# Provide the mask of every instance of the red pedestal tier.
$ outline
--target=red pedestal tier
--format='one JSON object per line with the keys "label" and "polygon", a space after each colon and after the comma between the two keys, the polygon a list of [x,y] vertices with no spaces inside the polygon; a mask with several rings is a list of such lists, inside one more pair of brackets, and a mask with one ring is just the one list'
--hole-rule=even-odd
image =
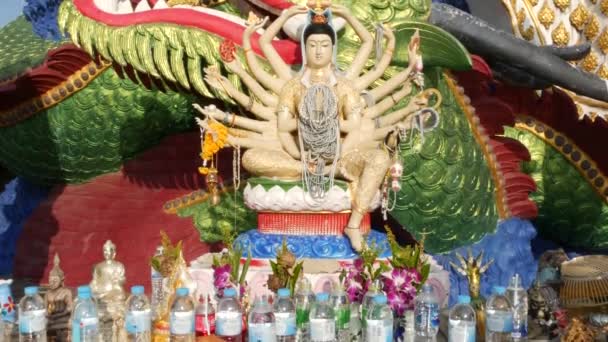
{"label": "red pedestal tier", "polygon": [[[346,227],[351,213],[347,212],[334,213],[330,212],[258,212],[258,231],[265,234],[307,235],[342,235]],[[371,226],[369,213],[364,216],[360,226],[362,233],[367,234],[370,230]]]}

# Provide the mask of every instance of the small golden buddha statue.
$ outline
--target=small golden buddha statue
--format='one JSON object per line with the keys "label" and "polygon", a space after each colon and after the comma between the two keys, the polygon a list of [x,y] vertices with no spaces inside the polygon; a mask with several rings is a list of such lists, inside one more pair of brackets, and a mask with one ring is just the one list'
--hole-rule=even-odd
{"label": "small golden buddha statue", "polygon": [[48,319],[47,334],[50,341],[68,341],[69,331],[69,322],[73,300],[72,292],[64,286],[64,273],[60,266],[60,259],[57,253],[54,257],[54,265],[49,275],[49,283],[48,290],[45,295],[45,306],[47,309]]}
{"label": "small golden buddha statue", "polygon": [[125,280],[125,269],[123,264],[115,260],[116,254],[116,247],[109,239],[103,246],[104,261],[97,264],[94,269],[93,274],[93,278],[90,284],[91,290],[94,297],[98,302],[101,327],[102,333],[105,341],[122,341],[121,337],[124,333],[124,308],[126,295],[123,287]]}

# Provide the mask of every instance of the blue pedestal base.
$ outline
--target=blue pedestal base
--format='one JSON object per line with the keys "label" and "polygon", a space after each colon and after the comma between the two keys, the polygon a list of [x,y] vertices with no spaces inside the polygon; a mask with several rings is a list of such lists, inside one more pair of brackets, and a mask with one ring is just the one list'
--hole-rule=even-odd
{"label": "blue pedestal base", "polygon": [[[263,234],[254,229],[238,236],[234,243],[235,247],[242,248],[245,257],[251,249],[251,257],[262,259],[274,259],[278,250],[280,249],[285,238],[289,249],[298,258],[325,259],[355,259],[358,255],[352,248],[348,239],[344,236],[304,236]],[[375,244],[381,251],[380,258],[391,257],[390,246],[387,239],[386,234],[378,232],[372,230],[368,236],[367,240],[369,245]]]}

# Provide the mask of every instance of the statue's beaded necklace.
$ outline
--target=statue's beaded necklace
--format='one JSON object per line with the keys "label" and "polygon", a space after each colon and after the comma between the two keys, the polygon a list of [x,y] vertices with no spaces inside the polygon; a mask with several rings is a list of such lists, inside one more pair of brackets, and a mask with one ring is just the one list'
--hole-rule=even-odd
{"label": "statue's beaded necklace", "polygon": [[[339,157],[340,143],[340,134],[338,116],[338,102],[335,92],[330,86],[323,84],[313,84],[307,88],[299,106],[299,117],[298,132],[300,148],[302,152],[303,174],[303,180],[305,188],[312,198],[319,199],[324,198],[326,192],[333,187],[335,171]],[[331,169],[326,177],[325,173],[325,165],[328,160],[332,160]]]}

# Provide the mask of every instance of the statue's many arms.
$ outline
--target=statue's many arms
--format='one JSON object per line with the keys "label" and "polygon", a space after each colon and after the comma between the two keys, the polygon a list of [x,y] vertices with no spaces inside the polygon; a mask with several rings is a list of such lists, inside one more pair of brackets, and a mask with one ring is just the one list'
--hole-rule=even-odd
{"label": "statue's many arms", "polygon": [[[329,9],[310,10],[305,7],[294,6],[285,11],[268,28],[259,40],[261,49],[277,77],[264,70],[251,48],[251,35],[265,24],[265,20],[249,26],[244,32],[243,45],[250,75],[234,57],[225,64],[228,69],[238,75],[255,96],[251,97],[238,90],[214,68],[206,68],[206,81],[214,88],[225,93],[261,120],[256,120],[225,113],[212,106],[203,108],[196,106],[202,113],[215,120],[234,123],[227,140],[231,145],[246,148],[242,161],[244,168],[254,175],[284,179],[304,179],[307,190],[314,197],[321,197],[335,175],[349,182],[352,196],[352,212],[345,231],[354,250],[360,251],[364,245],[359,226],[383,180],[391,163],[393,144],[385,142],[391,133],[408,128],[408,117],[427,106],[429,91],[419,93],[403,108],[389,112],[394,105],[416,90],[413,80],[420,57],[418,53],[419,37],[415,34],[409,45],[409,66],[377,87],[367,90],[373,83],[381,78],[391,61],[395,45],[395,38],[389,27],[384,27],[385,46],[375,68],[365,74],[361,74],[374,46],[374,38],[356,18],[345,7],[334,5]],[[283,61],[270,43],[289,18],[302,13],[308,13],[311,21],[305,27],[302,34],[303,64],[301,70],[295,72]],[[343,71],[337,69],[335,61],[337,37],[329,19],[333,15],[343,17],[361,39],[361,47],[349,67]]]}

